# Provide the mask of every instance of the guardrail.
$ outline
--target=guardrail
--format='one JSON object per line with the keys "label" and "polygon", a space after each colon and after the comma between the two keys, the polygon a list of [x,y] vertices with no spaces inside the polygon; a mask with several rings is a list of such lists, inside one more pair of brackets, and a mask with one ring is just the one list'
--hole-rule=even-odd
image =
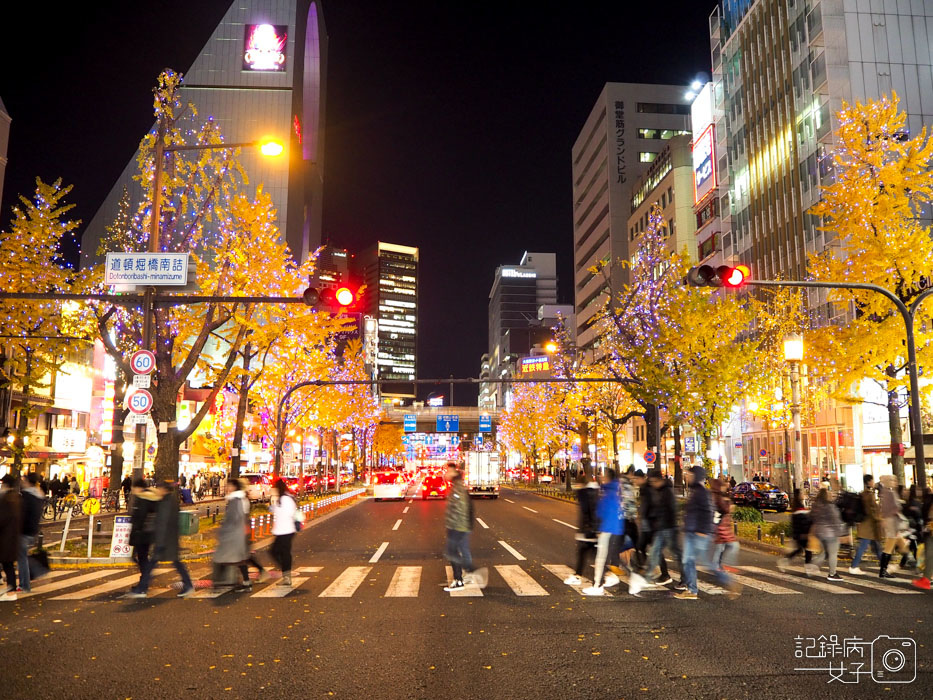
{"label": "guardrail", "polygon": [[[344,493],[331,495],[299,506],[298,510],[304,513],[306,520],[312,520],[336,509],[343,503],[350,499],[354,499],[366,493],[366,488],[359,488]],[[253,538],[271,535],[271,531],[273,519],[271,513],[257,516],[250,518],[250,524],[251,534]]]}

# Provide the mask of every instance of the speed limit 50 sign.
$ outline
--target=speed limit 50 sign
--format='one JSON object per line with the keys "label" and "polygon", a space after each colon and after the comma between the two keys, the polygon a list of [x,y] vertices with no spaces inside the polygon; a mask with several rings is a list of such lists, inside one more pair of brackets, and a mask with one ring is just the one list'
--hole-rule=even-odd
{"label": "speed limit 50 sign", "polygon": [[150,392],[144,389],[139,389],[132,394],[128,400],[128,407],[131,412],[139,415],[149,413],[153,405],[153,398]]}

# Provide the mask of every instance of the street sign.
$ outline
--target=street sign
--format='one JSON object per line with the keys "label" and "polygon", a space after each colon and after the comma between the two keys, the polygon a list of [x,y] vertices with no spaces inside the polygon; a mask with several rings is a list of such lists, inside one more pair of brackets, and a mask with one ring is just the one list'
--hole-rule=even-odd
{"label": "street sign", "polygon": [[647,464],[653,464],[656,460],[656,454],[652,451],[647,451],[644,455],[644,459]]}
{"label": "street sign", "polygon": [[100,501],[95,498],[86,498],[82,504],[82,510],[85,515],[92,515],[96,514],[100,512]]}
{"label": "street sign", "polygon": [[131,412],[138,415],[150,413],[153,405],[153,398],[150,392],[145,389],[139,389],[129,397],[128,406]]}
{"label": "street sign", "polygon": [[151,385],[151,376],[148,374],[133,374],[133,387],[136,388],[148,389]]}
{"label": "street sign", "polygon": [[478,447],[482,447],[484,443],[484,439],[483,435],[476,435],[474,439],[474,444]]}
{"label": "street sign", "polygon": [[189,253],[160,252],[156,253],[144,252],[106,253],[104,285],[163,286],[184,286],[188,284]]}
{"label": "street sign", "polygon": [[116,516],[112,535],[110,557],[126,557],[130,556],[132,548],[129,544],[129,539],[132,528],[130,516]]}
{"label": "street sign", "polygon": [[[492,421],[491,416],[487,415],[480,415],[479,420],[479,432],[484,433],[488,433],[492,431]],[[477,444],[482,444],[478,442]]]}
{"label": "street sign", "polygon": [[438,415],[436,418],[436,432],[448,432],[459,433],[459,415],[453,414],[447,415]]}
{"label": "street sign", "polygon": [[155,370],[155,356],[150,350],[139,350],[132,355],[130,364],[134,374],[148,374]]}
{"label": "street sign", "polygon": [[408,433],[413,432],[417,432],[417,418],[416,414],[404,414],[404,432]]}
{"label": "street sign", "polygon": [[768,451],[765,449],[763,448],[759,450],[759,456],[762,457],[767,457],[768,455]]}
{"label": "street sign", "polygon": [[685,452],[689,454],[696,454],[697,448],[696,437],[685,437]]}
{"label": "street sign", "polygon": [[130,418],[131,418],[131,422],[138,425],[142,424],[143,425],[147,424],[149,419],[149,413],[145,413],[141,414],[131,413]]}

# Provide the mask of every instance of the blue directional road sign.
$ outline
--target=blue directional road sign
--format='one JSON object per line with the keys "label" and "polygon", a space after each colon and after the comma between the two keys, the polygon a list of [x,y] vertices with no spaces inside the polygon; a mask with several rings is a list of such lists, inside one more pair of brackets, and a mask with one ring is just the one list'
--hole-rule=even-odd
{"label": "blue directional road sign", "polygon": [[474,445],[478,447],[482,447],[484,443],[484,439],[483,435],[477,435],[475,436],[474,441]]}
{"label": "blue directional road sign", "polygon": [[438,415],[436,419],[436,432],[448,432],[459,433],[459,415],[453,414],[448,415]]}
{"label": "blue directional road sign", "polygon": [[405,414],[404,417],[404,432],[408,433],[411,432],[417,432],[417,416],[414,414]]}
{"label": "blue directional road sign", "polygon": [[492,423],[491,416],[487,415],[480,415],[479,420],[479,432],[483,433],[487,433],[492,432]]}

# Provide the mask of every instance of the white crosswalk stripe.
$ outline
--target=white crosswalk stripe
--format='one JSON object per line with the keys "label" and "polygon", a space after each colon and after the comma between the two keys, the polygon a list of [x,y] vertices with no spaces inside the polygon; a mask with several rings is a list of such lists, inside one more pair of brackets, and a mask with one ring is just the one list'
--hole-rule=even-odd
{"label": "white crosswalk stripe", "polygon": [[495,568],[515,594],[522,597],[529,596],[546,596],[550,594],[518,565],[496,565]]}
{"label": "white crosswalk stripe", "polygon": [[117,573],[119,572],[111,569],[109,570],[100,570],[91,572],[75,577],[53,581],[36,586],[33,586],[31,592],[19,594],[19,598],[61,590]]}
{"label": "white crosswalk stripe", "polygon": [[283,585],[280,580],[251,595],[252,598],[281,598],[286,596],[310,579],[307,577],[292,577],[292,583],[289,585]]}
{"label": "white crosswalk stripe", "polygon": [[764,581],[757,580],[750,577],[737,574],[729,574],[733,579],[744,586],[762,591],[770,594],[781,595],[802,594],[802,592],[780,586]]}
{"label": "white crosswalk stripe", "polygon": [[857,591],[845,588],[840,584],[828,583],[791,575],[754,566],[740,566],[739,569],[749,572],[774,578],[799,585],[817,589],[826,592],[838,595],[861,595],[862,591]]}
{"label": "white crosswalk stripe", "polygon": [[365,579],[373,567],[363,566],[351,566],[344,570],[318,597],[352,597],[355,592]]}
{"label": "white crosswalk stripe", "polygon": [[[53,597],[52,600],[83,600],[102,593],[106,593],[121,588],[127,588],[133,585],[139,581],[139,574],[135,574],[121,578],[111,580],[93,587],[72,592]],[[168,568],[154,570],[152,575],[156,576],[172,570]]]}
{"label": "white crosswalk stripe", "polygon": [[[573,569],[567,565],[557,564],[546,564],[542,567],[549,571],[557,577],[562,582],[575,573]],[[592,585],[592,581],[588,579],[581,577],[581,584],[567,586],[582,596],[583,589]],[[605,595],[611,597],[609,590],[605,589]]]}
{"label": "white crosswalk stripe", "polygon": [[214,599],[233,591],[233,586],[221,586],[223,587],[215,588],[211,587],[197,590],[196,592],[187,597],[191,599]]}
{"label": "white crosswalk stripe", "polygon": [[[451,597],[483,597],[483,592],[477,585],[466,585],[463,589],[449,592]],[[453,570],[451,566],[445,566],[447,581],[453,581]]]}
{"label": "white crosswalk stripe", "polygon": [[906,587],[899,587],[895,585],[889,585],[876,579],[861,578],[856,575],[846,575],[844,579],[845,584],[849,584],[881,591],[893,594],[922,594],[922,591]]}
{"label": "white crosswalk stripe", "polygon": [[417,597],[419,592],[422,570],[422,566],[398,566],[395,571],[384,597]]}

